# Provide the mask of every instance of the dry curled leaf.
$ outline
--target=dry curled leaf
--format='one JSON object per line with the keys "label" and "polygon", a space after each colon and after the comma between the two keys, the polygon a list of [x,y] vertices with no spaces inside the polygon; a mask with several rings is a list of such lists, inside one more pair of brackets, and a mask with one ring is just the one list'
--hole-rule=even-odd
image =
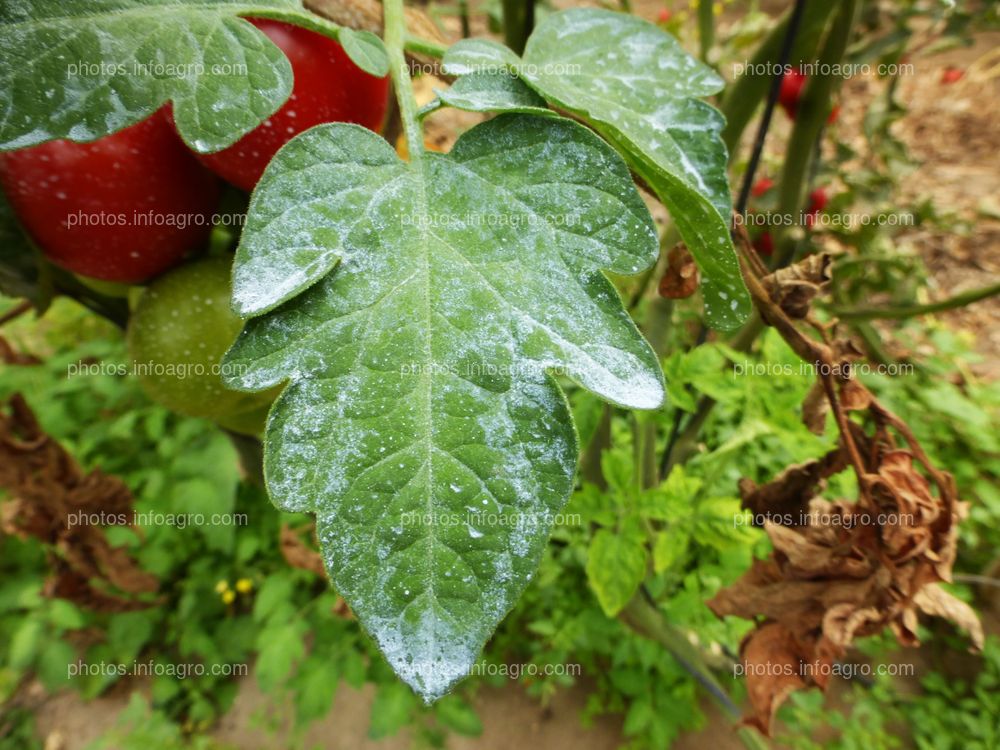
{"label": "dry curled leaf", "polygon": [[830,406],[825,389],[820,381],[815,381],[803,401],[802,412],[802,423],[814,434],[821,435],[825,432],[826,424],[826,417],[830,410]]}
{"label": "dry curled leaf", "polygon": [[[748,634],[740,648],[745,671],[748,697],[755,716],[748,722],[765,733],[776,710],[791,693],[807,686],[801,675],[799,647],[792,632],[780,624],[771,622],[764,625]],[[760,673],[754,665],[769,664],[768,673]]]}
{"label": "dry curled leaf", "polygon": [[4,337],[0,336],[0,361],[7,365],[24,366],[37,365],[42,361],[33,355],[20,352],[16,350]]}
{"label": "dry curled leaf", "polygon": [[0,485],[13,498],[4,503],[0,521],[4,533],[38,539],[47,545],[52,575],[46,586],[46,594],[69,599],[82,606],[101,611],[126,611],[150,606],[156,602],[134,596],[156,592],[158,586],[156,578],[140,568],[125,548],[110,546],[101,524],[89,523],[93,517],[108,523],[131,518],[133,497],[127,486],[119,479],[96,470],[85,473],[60,444],[44,433],[31,410],[20,395],[13,395],[0,412]]}
{"label": "dry curled leaf", "polygon": [[[810,686],[825,687],[834,666],[855,639],[890,629],[902,645],[917,645],[918,612],[946,618],[968,632],[975,648],[982,646],[982,628],[972,608],[941,589],[937,583],[949,580],[955,557],[957,526],[966,509],[956,498],[953,478],[932,466],[908,429],[855,380],[839,381],[839,410],[847,427],[839,448],[820,459],[789,467],[771,482],[758,486],[746,479],[739,484],[743,503],[765,527],[774,549],[768,560],[757,560],[746,574],[707,603],[718,616],[731,615],[764,621],[749,635],[742,650],[754,714],[745,721],[767,733],[775,710],[792,690]],[[857,500],[830,501],[817,497],[826,478],[852,464],[847,441],[859,461],[861,491]],[[866,410],[875,430],[872,436],[844,417],[846,410]],[[902,433],[910,449],[898,448],[888,427]],[[813,665],[789,675],[787,664]]]}
{"label": "dry curled leaf", "polygon": [[[281,552],[287,563],[291,566],[312,572],[321,577],[325,576],[325,569],[321,556],[317,550],[307,545],[301,535],[284,523],[281,527],[279,540]],[[310,524],[309,529],[314,529]]]}
{"label": "dry curled leaf", "polygon": [[949,620],[968,633],[972,641],[977,648],[981,649],[984,644],[984,633],[982,625],[978,617],[970,606],[945,590],[939,584],[930,584],[922,588],[913,599],[920,610],[929,615],[944,618]]}
{"label": "dry curled leaf", "polygon": [[803,319],[807,316],[812,302],[830,280],[830,265],[833,257],[826,252],[807,256],[800,262],[777,270],[761,279],[760,283],[777,305],[792,319]]}
{"label": "dry curled leaf", "polygon": [[680,299],[689,297],[697,291],[699,284],[699,275],[697,266],[690,252],[684,243],[680,241],[668,252],[668,265],[658,285],[658,291],[661,297],[672,299]]}
{"label": "dry curled leaf", "polygon": [[[280,532],[280,548],[283,556],[290,566],[295,567],[312,572],[321,578],[325,578],[325,568],[320,553],[303,539],[304,536],[314,535],[316,526],[312,523],[294,530],[286,524],[282,524]],[[342,597],[338,597],[331,611],[335,616],[345,619],[353,619],[354,616],[346,602]]]}
{"label": "dry curled leaf", "polygon": [[821,482],[828,477],[843,470],[848,464],[846,453],[841,447],[820,458],[790,466],[771,481],[759,486],[748,478],[740,479],[739,488],[743,509],[750,510],[757,525],[763,520],[770,520],[786,526],[799,526],[805,523],[810,501],[818,492]]}

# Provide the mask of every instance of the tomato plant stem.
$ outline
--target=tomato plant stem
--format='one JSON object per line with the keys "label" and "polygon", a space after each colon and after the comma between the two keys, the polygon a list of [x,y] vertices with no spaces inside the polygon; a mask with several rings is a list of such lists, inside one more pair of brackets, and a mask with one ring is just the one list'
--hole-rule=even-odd
{"label": "tomato plant stem", "polygon": [[699,0],[698,11],[698,17],[700,57],[702,61],[708,64],[708,59],[709,53],[714,42],[714,14],[713,12],[714,0]]}
{"label": "tomato plant stem", "polygon": [[806,0],[797,0],[787,27],[778,61],[777,69],[772,77],[764,109],[755,139],[749,162],[745,172],[735,210],[741,216],[745,214],[756,171],[760,161],[773,114],[780,92],[784,71],[789,63],[806,4]]}
{"label": "tomato plant stem", "polygon": [[384,4],[384,37],[390,64],[390,72],[395,89],[407,145],[410,162],[417,166],[421,163],[424,152],[422,130],[416,115],[417,108],[408,66],[404,53],[406,26],[402,0],[387,0]]}
{"label": "tomato plant stem", "polygon": [[527,39],[532,30],[534,18],[534,0],[502,0],[505,43],[519,55],[523,53]]}
{"label": "tomato plant stem", "polygon": [[[636,631],[666,648],[678,661],[712,696],[730,718],[736,720],[740,718],[740,710],[707,666],[701,653],[684,635],[666,620],[656,606],[652,603],[645,589],[641,588],[622,611],[621,616],[624,622]],[[741,728],[738,733],[743,744],[751,750],[759,750],[770,747],[767,741],[753,729]]]}
{"label": "tomato plant stem", "polygon": [[[839,83],[838,75],[821,73],[810,76],[798,105],[796,121],[786,151],[779,189],[778,215],[789,218],[791,227],[801,225],[801,210],[814,148],[829,115],[831,95]],[[830,30],[818,58],[818,70],[834,70],[844,57],[851,34],[857,9],[857,0],[842,0]],[[777,246],[771,266],[778,269],[788,264],[794,257],[796,242],[787,232],[787,227],[783,221],[782,226],[777,228]]]}
{"label": "tomato plant stem", "polygon": [[447,49],[445,45],[412,35],[406,33],[405,40],[405,50],[412,53],[422,54],[439,59],[443,57]]}
{"label": "tomato plant stem", "polygon": [[[775,64],[778,59],[791,22],[791,13],[783,18],[772,30],[749,61],[744,71],[736,79],[725,95],[720,107],[727,120],[722,136],[731,156],[735,153],[741,137],[763,98],[767,95],[768,88],[772,79],[759,71]],[[789,60],[799,60],[813,57],[821,34],[836,3],[832,2],[807,2],[799,30]]]}
{"label": "tomato plant stem", "polygon": [[932,303],[889,307],[832,307],[830,312],[843,320],[857,321],[879,319],[901,319],[950,310],[961,307],[986,298],[1000,294],[1000,282],[970,290],[946,299]]}

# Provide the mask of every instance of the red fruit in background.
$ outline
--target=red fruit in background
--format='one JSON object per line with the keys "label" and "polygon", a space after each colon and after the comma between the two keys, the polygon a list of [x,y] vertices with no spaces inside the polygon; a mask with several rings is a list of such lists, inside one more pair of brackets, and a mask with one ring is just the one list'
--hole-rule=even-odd
{"label": "red fruit in background", "polygon": [[798,104],[802,90],[807,80],[807,76],[797,70],[790,70],[782,78],[778,101],[790,119],[794,120],[796,115]]}
{"label": "red fruit in background", "polygon": [[207,166],[229,182],[247,191],[252,190],[275,153],[298,133],[319,124],[329,122],[351,122],[376,131],[381,127],[388,104],[389,79],[371,76],[355,65],[336,41],[315,32],[277,21],[258,19],[248,19],[273,41],[289,59],[294,77],[293,89],[290,97],[277,112],[230,147],[212,154],[198,154],[198,158]]}
{"label": "red fruit in background", "polygon": [[219,193],[219,182],[194,157],[178,137],[165,110],[161,109],[148,119],[88,144],[59,140],[0,155],[0,182],[17,216],[49,260],[71,271],[101,280],[131,283],[144,281],[177,264],[185,254],[200,247],[208,236]]}
{"label": "red fruit in background", "polygon": [[661,24],[665,24],[669,22],[672,16],[671,10],[665,8],[660,10],[657,16],[657,22]]}
{"label": "red fruit in background", "polygon": [[941,84],[952,84],[961,79],[964,75],[964,70],[952,66],[948,66],[943,70],[941,77]]}
{"label": "red fruit in background", "polygon": [[759,197],[766,193],[774,187],[774,181],[765,177],[755,182],[751,189],[752,196]]}
{"label": "red fruit in background", "polygon": [[826,206],[828,202],[827,194],[823,188],[817,188],[810,193],[808,206],[806,211],[805,222],[806,226],[812,226],[816,217]]}
{"label": "red fruit in background", "polygon": [[834,105],[827,119],[827,124],[832,124],[838,119],[840,111],[840,105]]}
{"label": "red fruit in background", "polygon": [[765,231],[760,234],[753,242],[753,246],[758,253],[765,256],[769,256],[773,254],[774,248],[773,238],[769,232]]}

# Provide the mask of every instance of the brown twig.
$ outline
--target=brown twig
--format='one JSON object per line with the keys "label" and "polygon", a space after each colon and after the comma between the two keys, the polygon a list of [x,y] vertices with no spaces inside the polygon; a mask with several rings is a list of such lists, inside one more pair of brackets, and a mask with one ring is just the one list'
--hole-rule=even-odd
{"label": "brown twig", "polygon": [[0,316],[0,326],[4,325],[9,322],[19,317],[33,308],[33,304],[28,300],[23,300],[1,315]]}

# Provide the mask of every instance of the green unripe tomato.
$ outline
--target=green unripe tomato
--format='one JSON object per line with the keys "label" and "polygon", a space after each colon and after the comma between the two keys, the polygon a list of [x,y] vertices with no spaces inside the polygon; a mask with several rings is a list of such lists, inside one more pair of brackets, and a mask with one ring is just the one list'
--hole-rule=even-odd
{"label": "green unripe tomato", "polygon": [[128,347],[135,371],[143,388],[153,400],[174,411],[191,416],[207,418],[235,431],[256,435],[262,430],[268,406],[277,393],[277,389],[263,393],[244,393],[228,389],[222,381],[220,360],[240,331],[242,323],[230,308],[230,261],[225,258],[211,258],[187,264],[166,273],[153,282],[140,297],[130,317],[127,335]]}

